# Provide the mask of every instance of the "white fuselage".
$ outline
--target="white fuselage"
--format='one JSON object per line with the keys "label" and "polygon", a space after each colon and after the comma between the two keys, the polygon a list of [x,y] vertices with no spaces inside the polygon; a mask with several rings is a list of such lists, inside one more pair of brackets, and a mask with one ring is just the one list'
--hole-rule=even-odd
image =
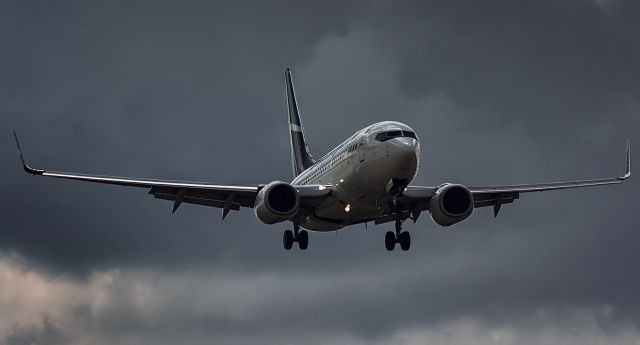
{"label": "white fuselage", "polygon": [[[416,174],[419,166],[420,146],[418,138],[410,127],[398,122],[387,121],[374,124],[357,132],[291,181],[293,185],[308,185],[313,184],[333,186],[332,196],[314,210],[313,214],[300,224],[304,228],[319,231],[329,231],[336,230],[348,225],[374,220],[379,217],[382,207],[390,200],[389,185],[393,179],[410,182]],[[411,133],[413,137],[401,136],[380,140],[381,133],[397,133],[398,130],[404,133]]]}

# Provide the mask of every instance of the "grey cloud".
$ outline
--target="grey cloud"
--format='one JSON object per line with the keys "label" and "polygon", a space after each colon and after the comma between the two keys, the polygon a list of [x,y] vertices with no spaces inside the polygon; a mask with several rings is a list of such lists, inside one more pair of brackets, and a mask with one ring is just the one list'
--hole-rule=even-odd
{"label": "grey cloud", "polygon": [[[15,5],[15,12],[2,12],[19,18],[13,30],[26,36],[12,47],[15,53],[6,57],[6,83],[13,81],[22,87],[8,89],[3,128],[17,128],[23,139],[27,155],[35,164],[56,169],[84,170],[100,173],[257,184],[290,176],[286,140],[286,127],[281,126],[285,111],[282,80],[283,67],[304,58],[315,41],[327,32],[341,31],[347,14],[353,11],[338,4],[295,4],[305,9],[295,16],[285,16],[274,25],[273,21],[288,4],[262,5],[258,8],[226,4],[209,5],[197,2],[182,4],[164,2],[152,7],[137,3],[84,4],[75,6],[38,3]],[[143,191],[127,191],[107,197],[71,184],[56,191],[56,185],[23,179],[13,163],[14,149],[7,136],[3,152],[10,162],[3,169],[3,176],[15,176],[8,188],[16,197],[4,211],[38,205],[40,219],[17,217],[8,219],[3,242],[8,248],[21,247],[30,236],[38,238],[27,242],[30,252],[53,264],[61,261],[65,268],[82,266],[93,258],[117,260],[131,256],[180,261],[185,251],[213,257],[228,244],[228,234],[216,235],[207,224],[218,219],[218,213],[206,210],[184,212],[201,212],[200,221],[166,226],[166,204],[147,201]],[[145,203],[136,212],[137,216],[111,219],[95,223],[83,223],[83,219],[113,218],[110,213],[128,208],[125,200],[134,195]],[[186,235],[195,242],[179,246],[174,237],[175,232],[199,228],[210,235],[204,242],[201,236]],[[77,208],[79,199],[88,207],[75,211],[73,219],[60,219],[50,205],[70,209]],[[250,216],[241,222],[240,228],[255,227],[256,221]],[[263,167],[261,176],[255,176],[249,164]],[[136,223],[143,218],[158,220],[153,225]],[[239,156],[248,158],[223,167],[218,163],[236,161]],[[20,193],[25,187],[41,191],[34,194]],[[139,217],[147,206],[151,207],[149,217]],[[46,195],[40,205],[33,195]],[[131,234],[127,241],[121,241],[119,234]],[[56,231],[41,232],[44,224]],[[72,199],[68,198],[74,190],[79,192]],[[163,237],[162,228],[172,233]],[[217,241],[227,243],[216,248]]]}
{"label": "grey cloud", "polygon": [[[640,306],[635,291],[640,290],[635,265],[638,261],[638,185],[634,177],[624,186],[525,195],[493,220],[490,210],[478,209],[470,219],[447,230],[439,229],[424,215],[416,225],[407,224],[415,242],[410,253],[387,253],[383,247],[383,226],[358,226],[333,234],[312,234],[308,252],[283,252],[279,238],[286,225],[265,226],[246,209],[221,222],[219,210],[185,205],[173,216],[167,203],[149,198],[146,191],[44,179],[25,175],[19,168],[10,129],[18,129],[26,155],[36,167],[116,175],[202,180],[224,183],[258,183],[290,177],[282,68],[291,65],[312,153],[320,155],[364,125],[391,118],[411,124],[421,137],[423,158],[416,185],[434,185],[448,180],[472,185],[518,183],[607,176],[622,173],[624,141],[639,129],[638,7],[634,1],[586,2],[381,2],[354,4],[305,2],[258,4],[180,2],[162,1],[151,6],[139,2],[55,4],[47,2],[8,2],[0,11],[0,42],[12,53],[0,55],[0,127],[7,130],[0,140],[2,191],[0,250],[22,256],[24,269],[38,276],[49,292],[44,303],[60,313],[14,311],[4,316],[14,321],[33,314],[40,326],[15,328],[11,342],[80,339],[83,328],[100,337],[94,342],[208,342],[288,342],[288,331],[314,343],[364,343],[469,342],[536,343],[531,334],[545,334],[552,343],[581,343],[565,330],[579,329],[596,341],[626,344],[637,334]],[[521,316],[542,310],[566,327]],[[98,316],[94,291],[111,298]],[[66,290],[82,297],[78,304],[60,306],[68,297]],[[147,292],[153,304],[137,310],[136,301]],[[100,277],[113,277],[114,283],[104,287]]]}
{"label": "grey cloud", "polygon": [[[21,320],[3,318],[0,340],[9,344],[31,339],[44,343],[51,343],[59,339],[61,343],[133,343],[152,340],[160,344],[173,343],[182,339],[191,343],[240,343],[262,339],[264,343],[300,342],[312,344],[351,343],[398,343],[409,344],[429,342],[465,343],[478,341],[482,343],[573,343],[585,341],[596,344],[602,341],[629,345],[638,335],[637,326],[627,318],[617,318],[615,308],[606,304],[576,307],[562,305],[526,307],[499,323],[484,320],[471,311],[442,318],[424,319],[411,304],[404,304],[407,313],[394,312],[392,305],[399,304],[398,300],[386,299],[383,290],[362,290],[363,285],[374,284],[392,290],[398,286],[395,279],[401,279],[412,284],[416,278],[410,269],[399,272],[391,266],[382,267],[383,277],[374,269],[359,274],[341,273],[323,274],[311,277],[304,273],[280,275],[227,273],[213,270],[170,273],[155,271],[125,270],[97,272],[87,279],[79,281],[59,276],[43,275],[5,258],[0,264],[3,285],[9,292],[0,305],[24,316]],[[374,325],[391,319],[399,319],[401,325],[383,331]],[[347,308],[339,297],[346,296],[353,301]],[[435,270],[427,270],[436,277],[447,272]],[[364,320],[360,314],[364,312],[373,314]],[[41,295],[42,291],[49,291],[48,297]],[[472,305],[475,309],[491,307]]]}

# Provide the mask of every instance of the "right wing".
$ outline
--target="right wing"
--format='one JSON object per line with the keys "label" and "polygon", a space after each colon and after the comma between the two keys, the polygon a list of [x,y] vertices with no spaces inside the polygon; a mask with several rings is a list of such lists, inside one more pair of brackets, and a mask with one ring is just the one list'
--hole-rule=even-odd
{"label": "right wing", "polygon": [[25,160],[14,130],[14,136],[23,168],[28,174],[99,183],[144,188],[149,188],[149,193],[160,199],[173,201],[173,212],[175,212],[182,202],[213,207],[222,208],[222,214],[223,220],[230,210],[237,210],[241,207],[253,207],[256,195],[263,186],[262,185],[250,186],[222,185],[210,183],[173,181],[106,176],[50,171],[30,167]]}

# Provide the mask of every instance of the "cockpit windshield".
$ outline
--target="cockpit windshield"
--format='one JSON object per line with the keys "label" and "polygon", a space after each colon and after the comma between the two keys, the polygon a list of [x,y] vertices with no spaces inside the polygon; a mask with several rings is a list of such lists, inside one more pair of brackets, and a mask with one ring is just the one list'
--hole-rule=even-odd
{"label": "cockpit windshield", "polygon": [[378,141],[383,142],[387,140],[399,137],[407,137],[415,139],[417,139],[417,138],[414,132],[406,130],[394,130],[385,132],[378,133],[374,138]]}

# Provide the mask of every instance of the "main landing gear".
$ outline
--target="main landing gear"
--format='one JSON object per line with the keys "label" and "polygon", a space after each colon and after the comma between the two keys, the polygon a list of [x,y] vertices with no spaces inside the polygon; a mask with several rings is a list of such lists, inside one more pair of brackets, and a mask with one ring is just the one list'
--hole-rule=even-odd
{"label": "main landing gear", "polygon": [[385,246],[388,251],[393,251],[396,243],[399,243],[402,250],[407,251],[410,249],[411,241],[410,233],[406,231],[402,231],[402,220],[396,220],[395,225],[395,233],[392,231],[388,231],[385,236]]}
{"label": "main landing gear", "polygon": [[294,222],[294,231],[289,230],[285,230],[283,236],[283,245],[286,250],[292,249],[294,242],[297,242],[300,249],[303,250],[307,250],[309,238],[307,230],[300,230],[300,225]]}

